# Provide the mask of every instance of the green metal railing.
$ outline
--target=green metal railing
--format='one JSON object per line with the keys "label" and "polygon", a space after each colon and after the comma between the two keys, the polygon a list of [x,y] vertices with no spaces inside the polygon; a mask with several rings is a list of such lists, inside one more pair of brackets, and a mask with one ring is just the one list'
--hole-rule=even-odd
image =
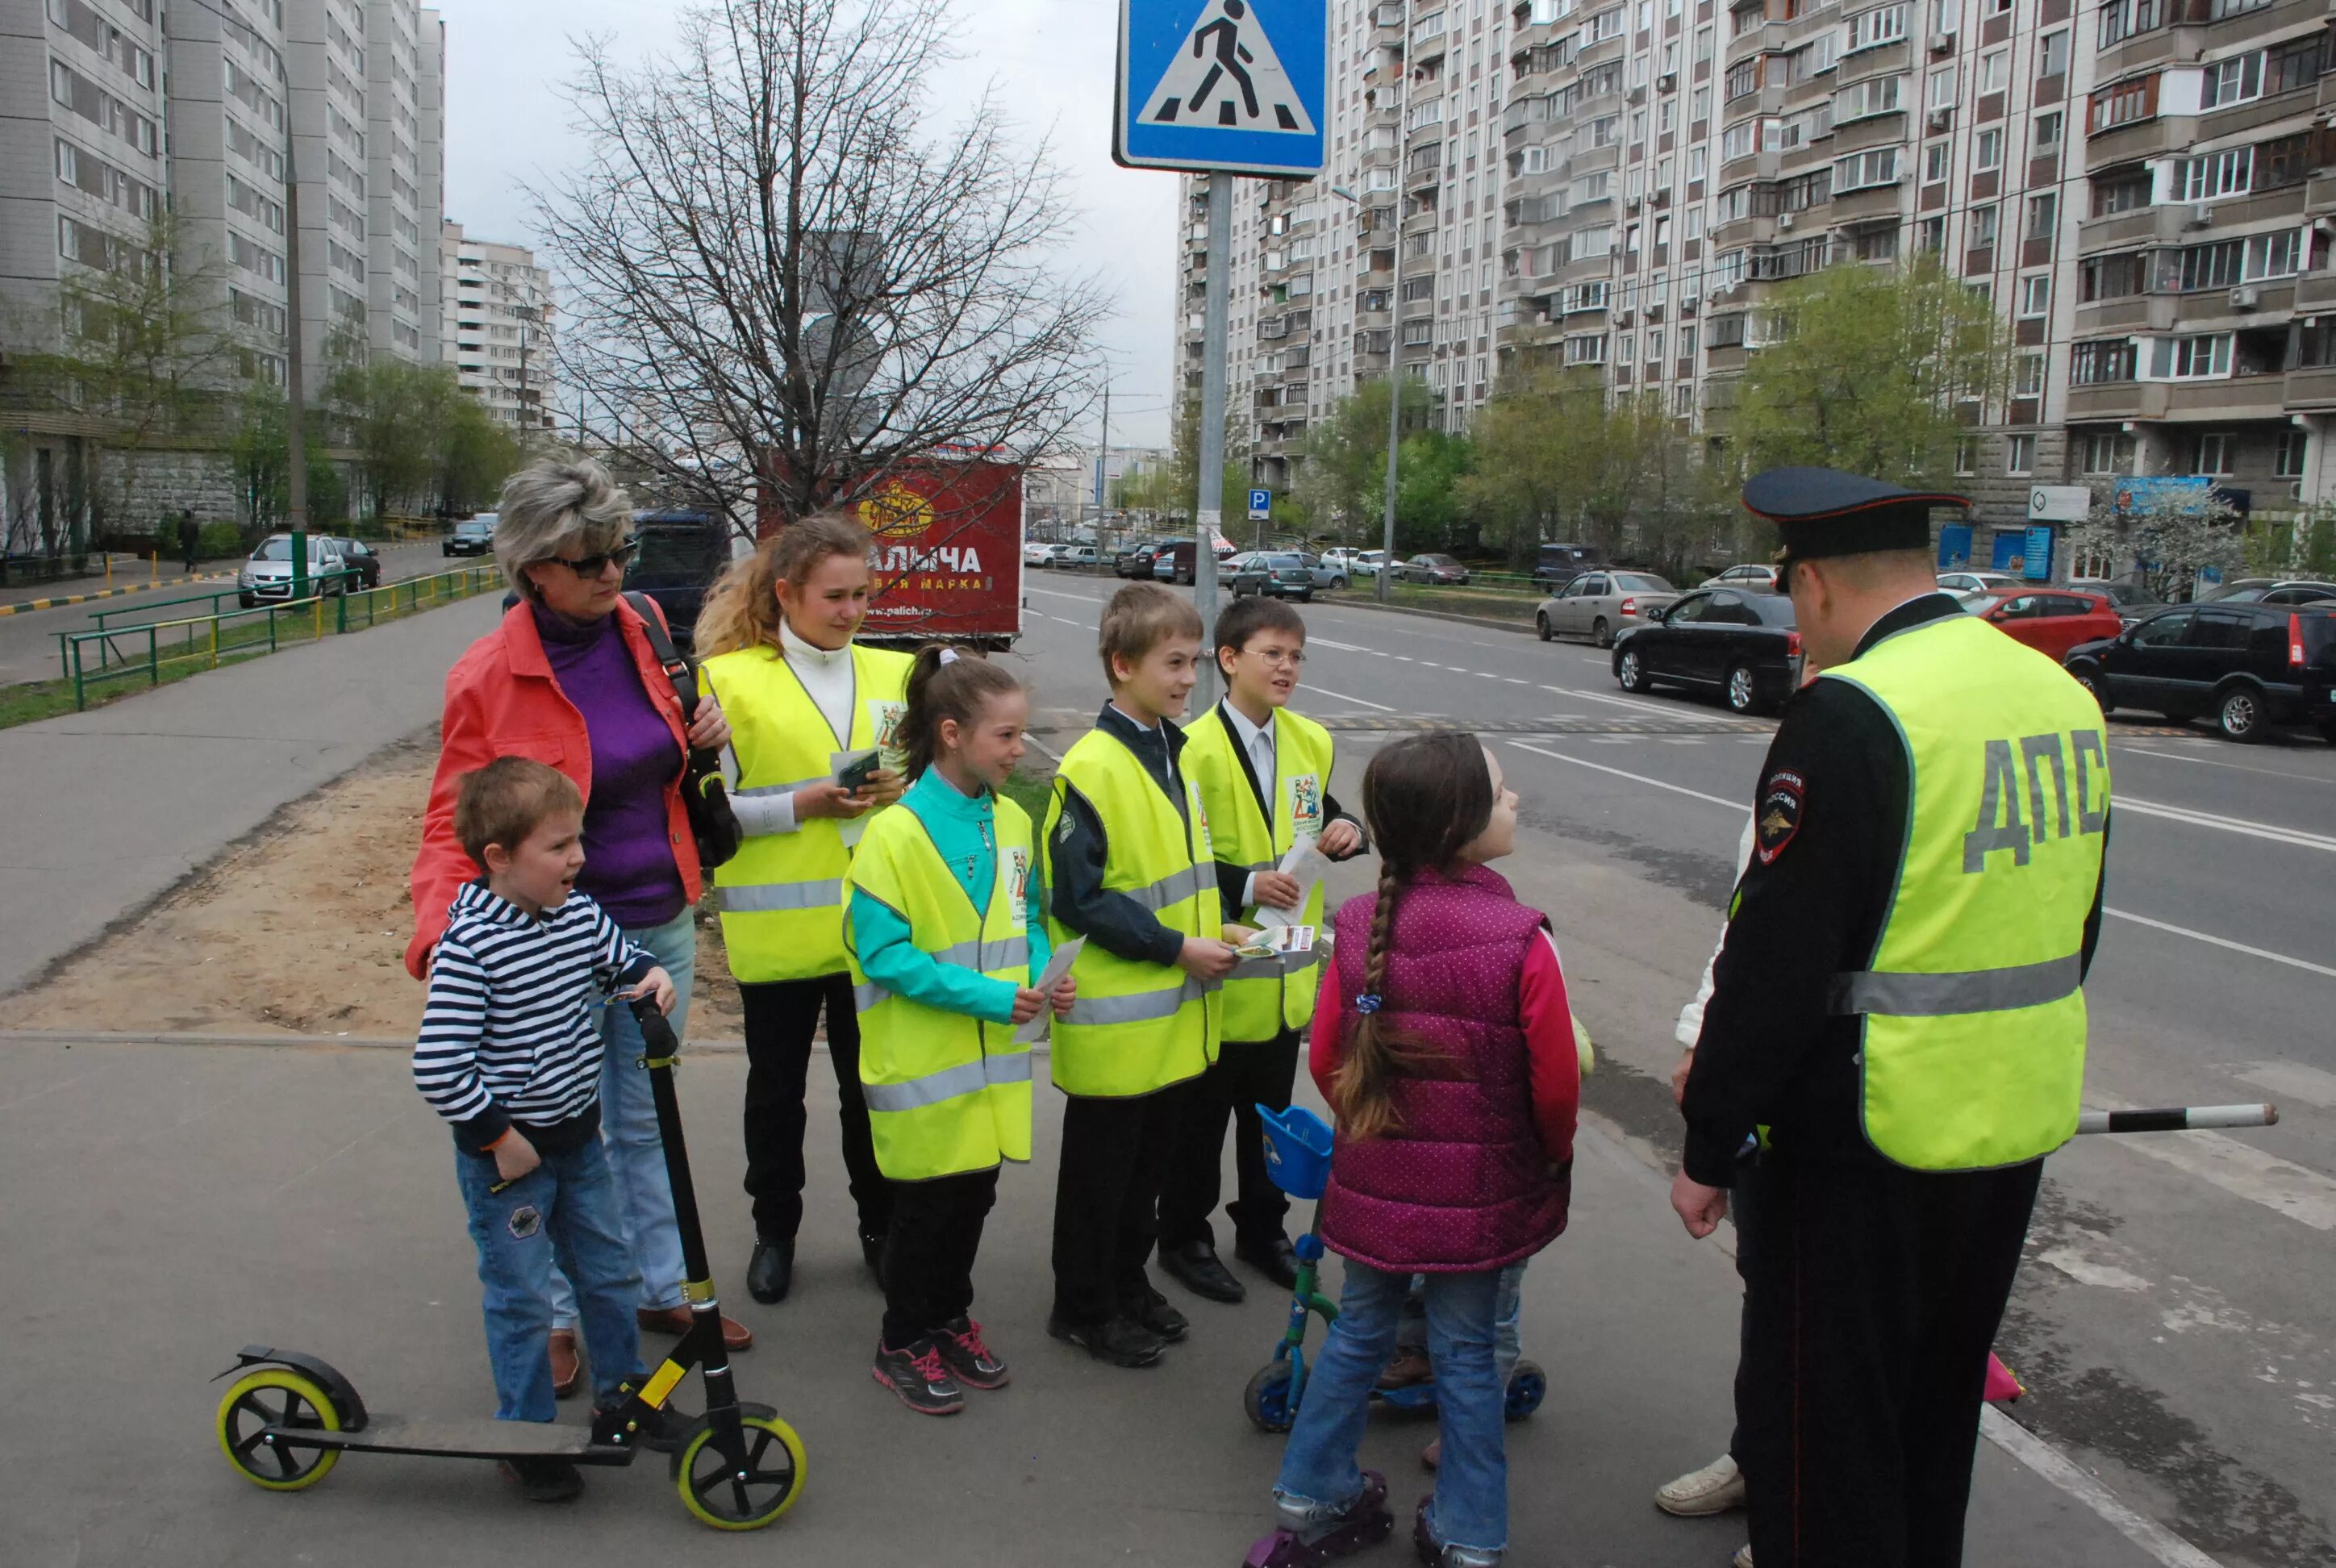
{"label": "green metal railing", "polygon": [[[95,624],[89,632],[56,631],[62,675],[70,679],[73,673],[67,645],[70,638],[92,633],[122,632],[134,637],[148,621],[133,621],[125,627],[111,624],[125,617],[151,616],[155,611],[200,603],[209,608],[191,618],[221,615],[220,602],[250,594],[251,589],[234,587],[210,592],[190,594],[160,599],[149,599],[91,613],[89,619]],[[273,608],[280,609],[326,598],[334,580],[340,579],[347,589],[355,591],[363,574],[353,568],[310,576],[307,593],[276,602]],[[158,618],[152,624],[179,624],[183,618]]]}
{"label": "green metal railing", "polygon": [[[286,642],[319,640],[476,595],[501,584],[500,570],[492,565],[482,565],[390,583],[375,589],[329,595],[320,591],[300,599],[230,610],[217,609],[216,600],[235,596],[235,590],[176,602],[214,601],[211,613],[59,634],[65,677],[73,683],[75,710],[84,710],[92,688],[143,674],[150,686],[160,686],[165,667],[217,668],[220,664],[275,652]],[[358,577],[354,571],[323,576]]]}

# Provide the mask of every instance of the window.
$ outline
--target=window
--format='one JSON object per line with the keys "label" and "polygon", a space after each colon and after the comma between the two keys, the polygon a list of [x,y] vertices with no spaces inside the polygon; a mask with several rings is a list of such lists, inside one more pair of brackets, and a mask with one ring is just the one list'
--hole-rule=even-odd
{"label": "window", "polygon": [[1903,39],[1906,33],[1906,4],[1898,4],[1878,7],[1850,17],[1844,29],[1844,53],[1849,53]]}
{"label": "window", "polygon": [[1979,131],[1973,141],[1973,170],[1981,172],[2000,169],[2002,160],[2003,132],[1999,127],[1989,127]]}
{"label": "window", "polygon": [[2027,202],[2024,238],[2031,241],[2049,241],[2055,236],[2057,215],[2057,194],[2049,192],[2029,197]]}
{"label": "window", "polygon": [[2153,200],[2151,175],[2146,168],[2130,168],[2095,176],[2092,181],[2092,216],[2098,218],[2150,206]]}
{"label": "window", "polygon": [[2226,475],[2234,472],[2234,457],[2236,441],[2229,433],[2203,433],[2197,439],[2197,449],[2194,472],[2200,474]]}
{"label": "window", "polygon": [[1566,338],[1564,347],[1565,362],[1569,365],[1587,365],[1602,364],[1606,361],[1607,337],[1602,334],[1572,336]]}
{"label": "window", "polygon": [[2045,384],[2047,357],[2043,353],[2024,354],[2020,356],[2014,379],[2014,394],[2022,397],[2037,397],[2042,394]]}
{"label": "window", "polygon": [[1635,335],[1624,333],[1615,341],[1615,364],[1625,365],[1632,365],[1635,361],[1637,342]]}
{"label": "window", "polygon": [[2231,240],[2185,248],[2180,254],[2179,288],[2185,292],[2224,288],[2240,281],[2244,252],[2244,241]]}
{"label": "window", "polygon": [[1958,475],[1968,476],[1976,473],[1977,444],[1973,438],[1964,437],[1958,441],[1955,460],[1955,472]]}
{"label": "window", "polygon": [[1920,249],[1936,255],[1943,252],[1946,240],[1946,219],[1941,216],[1919,219],[1916,228],[1916,244]]}
{"label": "window", "polygon": [[2224,377],[2230,374],[2232,339],[2231,334],[2207,334],[2157,340],[2155,357],[2158,374],[2175,379],[2197,379]]}
{"label": "window", "polygon": [[2076,386],[2130,382],[2136,378],[2137,355],[2136,342],[2128,337],[2078,342],[2072,347],[2070,383]]}
{"label": "window", "polygon": [[1967,248],[1971,250],[1991,250],[1996,241],[1998,229],[1996,207],[1990,204],[1972,208],[1970,212]]}
{"label": "window", "polygon": [[1690,184],[1700,182],[1707,179],[1708,165],[1708,150],[1707,145],[1699,144],[1690,149],[1687,161],[1687,178]]}
{"label": "window", "polygon": [[1931,143],[1925,147],[1922,180],[1926,184],[1933,184],[1944,181],[1949,174],[1951,144],[1942,141]]}
{"label": "window", "polygon": [[2006,473],[2013,475],[2025,475],[2032,471],[2034,453],[2034,436],[2029,434],[2013,434],[2005,438]]}
{"label": "window", "polygon": [[1980,62],[1978,90],[1981,95],[2004,92],[2008,77],[2008,51],[1999,50],[1982,55]]}
{"label": "window", "polygon": [[1951,65],[1945,68],[1931,72],[1928,78],[1926,104],[1931,109],[1948,109],[1952,107],[1955,100],[1956,70]]}
{"label": "window", "polygon": [[2324,33],[2315,33],[2308,36],[2270,48],[2265,53],[2263,90],[2267,94],[2281,93],[2313,85],[2321,73],[2324,54]]}
{"label": "window", "polygon": [[2098,39],[2099,48],[2107,49],[2127,38],[2156,29],[2160,24],[2161,0],[2108,0],[2100,7]]}
{"label": "window", "polygon": [[2263,91],[2263,53],[2260,51],[2205,65],[2203,74],[2201,107],[2207,111],[2258,98]]}
{"label": "window", "polygon": [[2261,143],[2255,149],[2253,175],[2251,189],[2258,191],[2279,189],[2304,182],[2312,163],[2309,135],[2294,135]]}
{"label": "window", "polygon": [[2039,41],[2038,59],[2037,76],[2042,78],[2064,75],[2069,67],[2071,31],[2064,28],[2045,34]]}
{"label": "window", "polygon": [[2244,276],[2249,281],[2292,276],[2301,271],[2303,253],[2302,231],[2291,229],[2253,236],[2246,239]]}
{"label": "window", "polygon": [[2308,439],[2305,431],[2288,429],[2281,432],[2278,438],[2273,472],[2280,478],[2300,478],[2303,474]]}
{"label": "window", "polygon": [[2253,182],[2253,148],[2242,147],[2179,161],[2175,165],[2171,187],[2172,200],[2177,202],[2196,202],[2247,193]]}
{"label": "window", "polygon": [[1869,150],[1837,161],[1834,169],[1833,190],[1836,192],[1894,183],[1899,180],[1898,158],[1901,149],[1893,146]]}
{"label": "window", "polygon": [[2153,117],[2157,112],[2158,78],[2156,74],[2115,84],[2094,93],[2088,101],[2088,133],[2096,133],[2124,124]]}
{"label": "window", "polygon": [[2042,317],[2049,312],[2050,294],[2050,278],[2049,274],[2033,274],[2020,279],[2019,315],[2022,317]]}
{"label": "window", "polygon": [[2064,118],[2060,112],[2038,113],[2033,119],[2032,152],[2039,156],[2056,150],[2060,145]]}
{"label": "window", "polygon": [[1864,80],[1843,90],[1835,96],[1835,123],[1895,112],[1901,108],[1901,93],[1904,79],[1897,74]]}
{"label": "window", "polygon": [[2133,460],[2134,438],[2120,433],[2096,433],[2084,438],[2081,461],[2082,470],[2088,475],[2118,473],[2129,468]]}
{"label": "window", "polygon": [[1859,261],[1876,262],[1895,259],[1899,250],[1899,230],[1895,226],[1887,228],[1865,229],[1857,231],[1853,243],[1853,253]]}

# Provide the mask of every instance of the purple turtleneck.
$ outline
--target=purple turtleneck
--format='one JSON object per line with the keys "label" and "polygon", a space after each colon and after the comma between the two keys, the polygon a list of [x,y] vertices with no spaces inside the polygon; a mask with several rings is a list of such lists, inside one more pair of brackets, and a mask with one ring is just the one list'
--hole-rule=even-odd
{"label": "purple turtleneck", "polygon": [[614,614],[586,624],[570,620],[539,605],[530,607],[558,688],[582,713],[589,741],[592,785],[582,825],[586,862],[576,884],[623,927],[636,930],[666,924],[683,911],[686,892],[670,842],[665,790],[681,773],[685,758],[662,715],[653,706]]}

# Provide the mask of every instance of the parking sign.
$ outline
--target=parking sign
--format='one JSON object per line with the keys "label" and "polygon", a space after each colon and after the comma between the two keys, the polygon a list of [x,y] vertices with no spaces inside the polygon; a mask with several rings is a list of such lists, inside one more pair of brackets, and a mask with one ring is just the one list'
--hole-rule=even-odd
{"label": "parking sign", "polygon": [[1270,517],[1271,492],[1266,489],[1251,489],[1249,492],[1249,516],[1251,521],[1265,521]]}

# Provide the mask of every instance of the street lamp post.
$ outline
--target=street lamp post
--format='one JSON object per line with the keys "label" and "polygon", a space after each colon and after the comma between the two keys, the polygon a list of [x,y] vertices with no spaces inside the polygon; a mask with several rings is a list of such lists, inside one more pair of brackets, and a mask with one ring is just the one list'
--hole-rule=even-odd
{"label": "street lamp post", "polygon": [[[1383,523],[1383,559],[1374,578],[1375,599],[1383,605],[1387,599],[1396,558],[1397,511],[1402,383],[1395,297],[1388,299],[1390,321],[1388,355],[1389,409]],[[1402,150],[1406,141],[1406,125],[1408,71],[1407,57],[1401,65],[1401,83],[1395,99],[1398,182],[1401,179]],[[1330,191],[1368,212],[1361,198],[1345,188],[1333,185]],[[1397,277],[1400,278],[1401,228],[1399,221],[1394,237]],[[1396,211],[1400,209],[1401,183],[1393,194]],[[1407,44],[1408,4],[1402,8]]]}

